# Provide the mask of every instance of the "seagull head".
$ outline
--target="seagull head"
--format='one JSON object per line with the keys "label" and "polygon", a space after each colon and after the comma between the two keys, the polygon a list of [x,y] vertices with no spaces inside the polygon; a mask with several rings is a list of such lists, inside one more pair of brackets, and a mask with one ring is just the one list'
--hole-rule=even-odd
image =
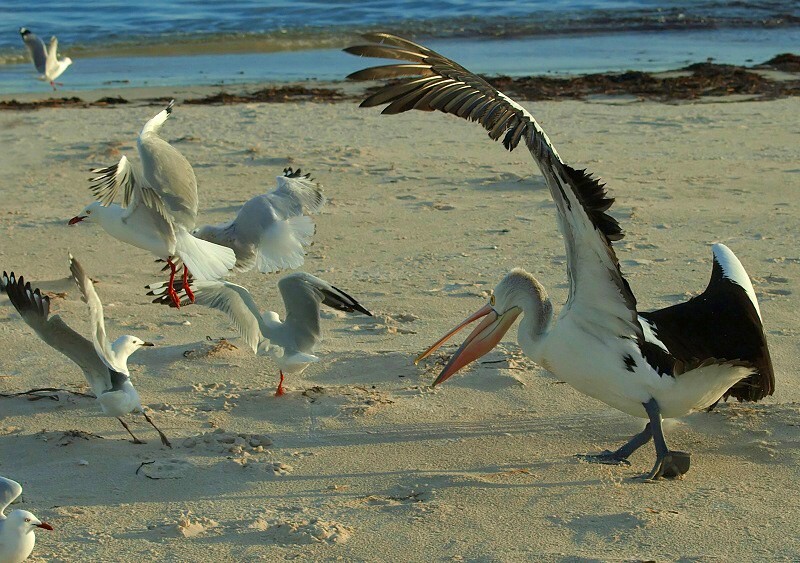
{"label": "seagull head", "polygon": [[21,27],[19,30],[20,35],[24,38],[27,35],[31,33],[31,31],[24,27]]}
{"label": "seagull head", "polygon": [[69,225],[73,225],[84,221],[88,222],[92,222],[92,213],[96,213],[102,206],[99,202],[92,202],[81,211],[81,213],[70,219],[68,223]]}
{"label": "seagull head", "polygon": [[482,318],[482,320],[453,355],[432,385],[440,384],[467,365],[485,355],[497,345],[522,312],[540,317],[534,321],[541,326],[548,324],[552,314],[552,309],[545,290],[533,276],[520,269],[514,269],[502,279],[489,297],[488,303],[458,325],[428,349],[416,358],[415,363],[428,357],[459,331],[468,325]]}
{"label": "seagull head", "polygon": [[131,335],[124,335],[116,339],[112,345],[112,347],[118,358],[126,359],[136,351],[143,347],[151,347],[155,346],[152,342],[148,342]]}
{"label": "seagull head", "polygon": [[29,533],[34,531],[34,528],[39,528],[53,531],[53,527],[49,523],[40,521],[35,515],[28,511],[22,510],[13,510],[8,516],[4,523],[7,526],[11,526],[21,530],[24,534]]}

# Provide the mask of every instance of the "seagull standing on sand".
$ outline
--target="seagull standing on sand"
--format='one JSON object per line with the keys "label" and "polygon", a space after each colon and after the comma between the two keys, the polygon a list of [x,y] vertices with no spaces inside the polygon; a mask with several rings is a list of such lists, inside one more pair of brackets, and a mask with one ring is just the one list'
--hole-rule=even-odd
{"label": "seagull standing on sand", "polygon": [[53,527],[49,523],[41,521],[29,511],[17,509],[12,511],[6,516],[3,511],[22,493],[22,487],[15,481],[0,476],[0,563],[20,563],[29,557],[35,545],[35,528],[53,531]]}
{"label": "seagull standing on sand", "polygon": [[22,27],[19,31],[22,38],[30,54],[36,69],[40,74],[40,79],[48,81],[53,89],[56,90],[56,84],[63,86],[63,83],[56,83],[55,79],[59,77],[72,63],[72,58],[66,57],[60,61],[57,59],[58,41],[55,35],[51,37],[48,49],[41,39],[26,28]]}
{"label": "seagull standing on sand", "polygon": [[169,440],[144,411],[138,394],[131,382],[127,364],[128,357],[142,347],[154,345],[133,336],[125,335],[110,343],[105,330],[102,304],[94,288],[91,280],[78,262],[70,254],[70,267],[72,276],[80,291],[82,299],[88,306],[92,330],[92,343],[71,329],[58,315],[49,316],[50,298],[42,295],[38,288],[34,289],[20,277],[4,272],[0,281],[0,289],[5,292],[23,319],[45,343],[69,358],[81,368],[104,414],[117,418],[136,444],[146,443],[137,438],[121,417],[132,412],[140,413],[157,431],[164,446],[171,447]]}
{"label": "seagull standing on sand", "polygon": [[714,244],[711,282],[702,294],[686,302],[652,312],[639,312],[634,294],[621,271],[611,242],[624,237],[618,222],[606,212],[613,202],[600,182],[584,170],[576,170],[563,161],[531,113],[478,76],[444,56],[405,39],[385,33],[364,35],[372,44],[346,48],[352,54],[411,62],[364,69],[349,76],[356,79],[401,78],[361,102],[365,108],[389,103],[382,113],[392,114],[414,109],[437,110],[481,123],[494,141],[501,138],[509,151],[523,140],[546,180],[557,209],[559,225],[565,241],[570,295],[555,323],[552,305],[543,286],[530,274],[517,267],[502,279],[485,305],[416,359],[423,360],[468,323],[483,319],[448,362],[433,385],[440,384],[463,367],[490,351],[521,315],[518,338],[522,350],[537,363],[578,390],[628,414],[649,420],[644,429],[616,451],[581,457],[594,462],[629,465],[628,456],[653,438],[657,459],[647,479],[675,478],[689,471],[690,454],[668,449],[662,430],[662,417],[671,418],[712,407],[723,398],[756,401],[774,392],[774,376],[758,303],[749,277],[734,253],[722,244]]}
{"label": "seagull standing on sand", "polygon": [[[347,293],[308,273],[296,272],[284,277],[277,283],[286,309],[285,321],[281,321],[277,313],[268,311],[262,314],[246,288],[229,282],[190,281],[197,303],[223,312],[228,315],[249,348],[257,355],[262,353],[271,355],[279,366],[280,381],[274,396],[283,396],[284,373],[299,374],[310,364],[320,361],[312,352],[322,340],[320,322],[320,305],[324,304],[339,311],[352,312],[356,311],[368,316],[373,315]],[[167,295],[165,285],[161,283],[148,286],[149,294],[159,296],[152,302],[175,306]],[[179,280],[176,284],[178,293],[186,288]]]}
{"label": "seagull standing on sand", "polygon": [[[124,155],[116,165],[92,171],[101,175],[92,179],[92,190],[97,200],[69,221],[70,226],[83,221],[98,223],[110,234],[121,241],[152,252],[170,265],[170,291],[176,274],[176,266],[171,257],[178,255],[183,263],[183,280],[187,280],[190,271],[198,280],[213,280],[222,278],[237,263],[233,250],[195,237],[190,232],[195,226],[198,207],[197,183],[192,167],[183,155],[158,135],[160,128],[172,113],[174,101],[145,124],[138,138],[138,150],[142,166],[134,166]],[[122,206],[111,203],[122,189]],[[170,294],[179,307],[177,295]]]}
{"label": "seagull standing on sand", "polygon": [[256,196],[245,203],[233,221],[217,225],[208,225],[196,228],[191,234],[204,240],[231,248],[236,254],[236,271],[248,271],[255,266],[262,274],[303,266],[306,248],[311,245],[316,226],[312,219],[306,215],[318,213],[326,201],[320,186],[311,179],[309,174],[303,175],[300,169],[286,168],[283,176],[277,176],[277,187],[268,193]]}

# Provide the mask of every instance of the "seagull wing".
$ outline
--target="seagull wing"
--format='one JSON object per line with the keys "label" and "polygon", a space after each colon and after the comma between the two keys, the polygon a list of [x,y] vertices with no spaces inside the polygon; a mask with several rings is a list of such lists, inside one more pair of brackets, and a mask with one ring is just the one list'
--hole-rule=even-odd
{"label": "seagull wing", "polygon": [[117,163],[110,166],[90,170],[95,176],[90,179],[90,189],[93,193],[96,200],[106,207],[116,199],[120,189],[122,192],[122,207],[129,207],[134,191],[141,181],[136,178],[141,176],[141,171],[137,172],[133,164],[123,155]]}
{"label": "seagull wing", "polygon": [[[397,82],[385,86],[361,102],[363,108],[387,104],[382,113],[394,114],[416,109],[427,111],[437,110],[480,123],[494,140],[501,139],[507,150],[512,150],[523,140],[546,180],[557,209],[560,228],[565,240],[570,288],[569,299],[561,315],[562,320],[570,317],[577,323],[599,324],[607,331],[643,342],[643,333],[637,318],[635,297],[622,274],[611,242],[622,238],[623,234],[616,220],[607,213],[614,200],[608,197],[603,184],[586,171],[572,168],[563,161],[533,116],[524,108],[478,76],[451,60],[431,50],[399,37],[381,32],[363,35],[371,44],[350,47],[344,50],[356,55],[409,61],[413,64],[398,64],[369,68],[349,75],[354,79],[400,78]],[[591,332],[594,326],[580,327]]]}
{"label": "seagull wing", "polygon": [[305,353],[311,353],[316,345],[321,339],[320,314],[320,305],[323,304],[338,310],[349,312],[357,311],[369,316],[373,315],[349,295],[321,279],[304,272],[295,272],[284,277],[277,283],[285,306],[286,316],[283,324],[284,338],[293,340],[295,350]]}
{"label": "seagull wing", "polygon": [[218,225],[209,225],[198,228],[193,234],[201,239],[234,249],[237,259],[236,270],[247,271],[256,266],[264,274],[298,267],[303,264],[306,250],[311,243],[316,229],[313,220],[305,213],[317,213],[326,202],[320,185],[312,180],[308,174],[302,175],[301,171],[288,168],[277,179],[277,187],[270,192],[253,197],[244,204],[233,221]]}
{"label": "seagull wing", "polygon": [[93,344],[72,329],[57,315],[49,316],[50,301],[48,296],[42,296],[38,288],[32,289],[30,283],[26,283],[21,275],[17,280],[13,272],[9,275],[4,272],[0,281],[0,289],[6,292],[11,302],[23,319],[45,343],[69,358],[82,369],[87,380],[96,396],[112,388],[112,384],[109,369],[96,352]]}
{"label": "seagull wing", "polygon": [[[192,280],[189,285],[195,296],[195,304],[199,304],[225,313],[233,323],[241,337],[253,351],[257,353],[261,342],[267,339],[267,328],[263,322],[262,315],[247,289],[239,285],[223,281],[208,281]],[[168,282],[148,284],[148,295],[158,296],[152,302],[161,304],[175,306],[166,291]],[[177,292],[184,291],[183,282],[177,279],[173,286]]]}
{"label": "seagull wing", "polygon": [[92,331],[92,341],[97,354],[110,370],[123,374],[127,374],[127,365],[117,362],[112,348],[107,336],[104,324],[103,306],[94,288],[93,283],[79,262],[70,254],[69,258],[72,277],[79,289],[82,299],[88,306]]}
{"label": "seagull wing", "polygon": [[39,37],[32,33],[29,32],[22,36],[25,44],[32,58],[36,70],[41,74],[45,74],[47,67],[47,53],[44,42]]}
{"label": "seagull wing", "polygon": [[0,476],[0,520],[6,519],[5,518],[4,512],[7,506],[11,504],[22,492],[22,487],[15,481]]}
{"label": "seagull wing", "polygon": [[265,195],[271,202],[278,216],[284,219],[305,213],[312,214],[318,213],[325,204],[326,199],[322,191],[322,186],[311,178],[309,174],[302,174],[301,169],[286,168],[282,176],[276,177],[277,188]]}
{"label": "seagull wing", "polygon": [[141,192],[143,202],[170,221],[177,223],[189,230],[194,229],[198,207],[198,201],[196,177],[187,159],[175,148],[159,136],[160,128],[171,114],[174,101],[145,124],[138,138],[138,148],[141,159],[143,180]]}
{"label": "seagull wing", "polygon": [[58,40],[56,36],[52,36],[50,40],[49,45],[47,50],[46,61],[46,73],[51,73],[58,68],[57,49],[58,51]]}

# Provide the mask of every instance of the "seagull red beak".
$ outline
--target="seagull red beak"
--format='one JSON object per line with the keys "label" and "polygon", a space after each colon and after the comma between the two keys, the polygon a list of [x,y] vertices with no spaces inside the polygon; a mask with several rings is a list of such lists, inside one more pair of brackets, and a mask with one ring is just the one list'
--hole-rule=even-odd
{"label": "seagull red beak", "polygon": [[41,522],[40,524],[36,525],[37,527],[48,530],[52,531],[54,529],[49,523],[45,522]]}
{"label": "seagull red beak", "polygon": [[418,356],[415,361],[416,363],[429,356],[450,338],[467,325],[481,318],[486,317],[473,331],[450,359],[433,384],[435,386],[445,381],[462,368],[486,354],[496,346],[522,311],[515,307],[500,315],[488,304],[466,319],[443,337],[427,350]]}
{"label": "seagull red beak", "polygon": [[80,216],[76,216],[69,220],[68,225],[73,225],[78,223],[82,221],[86,218],[86,216],[82,216],[78,215]]}

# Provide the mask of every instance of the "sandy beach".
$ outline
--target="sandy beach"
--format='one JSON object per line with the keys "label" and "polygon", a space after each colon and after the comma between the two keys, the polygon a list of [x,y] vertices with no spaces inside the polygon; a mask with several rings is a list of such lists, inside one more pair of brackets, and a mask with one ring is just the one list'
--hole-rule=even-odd
{"label": "sandy beach", "polygon": [[[52,309],[80,333],[88,335],[86,307],[69,275],[67,253],[74,253],[97,284],[111,338],[130,333],[157,344],[130,357],[131,377],[151,415],[175,445],[167,450],[140,415],[126,420],[147,445],[134,445],[116,420],[101,416],[93,399],[62,393],[51,399],[0,398],[0,474],[24,484],[22,507],[53,524],[54,532],[40,531],[31,561],[539,561],[612,560],[701,561],[792,560],[800,556],[800,516],[792,506],[800,494],[800,376],[797,370],[800,261],[796,220],[800,211],[800,98],[670,104],[610,100],[526,103],[567,162],[601,176],[617,201],[612,210],[627,234],[614,248],[643,311],[664,307],[703,291],[711,273],[711,244],[722,241],[736,253],[753,278],[776,372],[776,394],[757,404],[729,403],[666,425],[670,445],[693,454],[691,471],[682,480],[645,483],[639,477],[653,466],[652,445],[636,453],[629,468],[586,464],[573,455],[619,446],[643,424],[577,392],[522,355],[513,329],[494,352],[435,390],[429,385],[460,339],[419,367],[413,357],[485,302],[488,292],[514,265],[526,268],[544,284],[558,308],[568,295],[564,248],[547,188],[524,147],[508,154],[477,125],[440,114],[412,113],[388,118],[350,102],[206,106],[180,104],[188,90],[125,91],[128,106],[0,112],[0,269],[17,273],[52,295]],[[87,170],[132,155],[141,125],[161,108],[146,100],[175,95],[178,105],[162,134],[189,159],[199,180],[200,224],[228,221],[248,197],[270,190],[284,166],[300,167],[321,182],[330,201],[316,220],[317,233],[303,269],[345,290],[375,314],[373,318],[326,311],[320,363],[286,380],[287,396],[272,397],[278,371],[270,359],[249,354],[224,315],[195,305],[176,310],[150,304],[144,285],[164,278],[149,254],[110,238],[98,225],[66,225],[91,199]],[[52,386],[86,391],[81,370],[36,338],[3,296],[0,300],[0,394]],[[248,288],[262,308],[283,312],[275,276],[251,272],[230,278]]]}

